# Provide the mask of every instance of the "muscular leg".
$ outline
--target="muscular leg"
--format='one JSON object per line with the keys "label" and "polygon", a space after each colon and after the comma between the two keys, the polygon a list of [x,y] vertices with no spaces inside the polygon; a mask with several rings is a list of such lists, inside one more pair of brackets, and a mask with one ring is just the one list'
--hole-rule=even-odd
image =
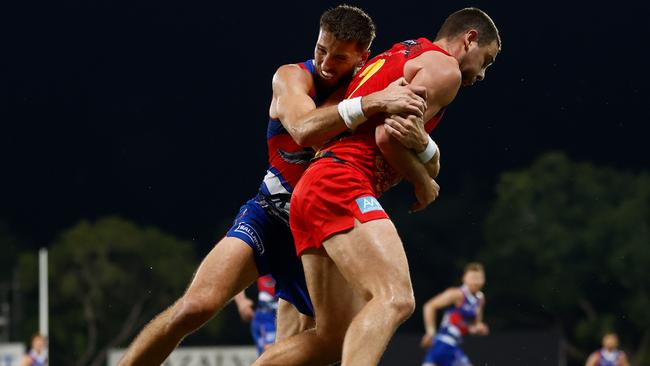
{"label": "muscular leg", "polygon": [[170,307],[149,322],[132,343],[118,365],[123,366],[135,365],[140,366],[152,365],[159,366],[185,336],[197,329],[210,319],[238,293],[249,286],[256,279],[258,274],[254,262],[252,249],[242,240],[231,237],[224,237],[210,252],[203,260],[185,294]]}
{"label": "muscular leg", "polygon": [[[399,325],[411,315],[415,306],[407,259],[400,239],[395,228],[390,220],[384,219],[363,223],[355,222],[355,228],[346,233],[335,235],[323,243],[325,249],[344,277],[368,302],[353,320],[346,333],[343,347],[342,366],[377,365],[390,339]],[[336,293],[329,293],[327,301],[336,302]],[[322,315],[317,308],[317,323]]]}
{"label": "muscular leg", "polygon": [[342,343],[348,325],[361,306],[362,301],[349,286],[329,257],[321,250],[308,250],[301,257],[305,272],[308,288],[316,314],[314,327],[277,343],[270,347],[253,365],[259,366],[264,365],[290,366],[307,365],[311,366],[328,365],[340,360]]}
{"label": "muscular leg", "polygon": [[282,299],[279,300],[277,315],[276,336],[276,343],[308,329],[313,328],[315,324],[313,318],[300,313],[293,305]]}

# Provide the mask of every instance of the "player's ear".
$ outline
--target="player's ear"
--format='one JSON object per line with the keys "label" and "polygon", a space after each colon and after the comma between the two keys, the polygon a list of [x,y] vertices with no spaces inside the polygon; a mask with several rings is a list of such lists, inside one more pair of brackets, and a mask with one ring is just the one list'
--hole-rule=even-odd
{"label": "player's ear", "polygon": [[369,50],[364,50],[361,55],[360,66],[363,66],[369,58],[371,51]]}
{"label": "player's ear", "polygon": [[472,42],[478,42],[478,37],[479,35],[477,30],[475,29],[469,29],[465,34],[464,39],[465,47],[469,49],[469,44]]}

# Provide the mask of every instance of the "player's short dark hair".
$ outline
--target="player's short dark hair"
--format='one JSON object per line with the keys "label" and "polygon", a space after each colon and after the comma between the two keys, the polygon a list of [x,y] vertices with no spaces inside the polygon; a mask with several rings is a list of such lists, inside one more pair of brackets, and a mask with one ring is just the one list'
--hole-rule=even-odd
{"label": "player's short dark hair", "polygon": [[496,40],[498,48],[501,49],[501,41],[498,29],[492,19],[483,11],[474,7],[469,7],[455,12],[447,17],[436,36],[436,40],[443,39],[450,39],[469,30],[474,29],[478,31],[478,42],[479,46],[487,45]]}
{"label": "player's short dark hair", "polygon": [[484,268],[482,264],[478,262],[471,262],[467,264],[464,269],[464,273],[466,273],[472,271],[480,272],[484,272]]}
{"label": "player's short dark hair", "polygon": [[329,9],[323,13],[320,19],[320,28],[332,34],[337,39],[341,41],[355,41],[363,50],[367,50],[375,37],[375,27],[374,23],[369,15],[359,8],[347,5],[340,5],[336,7]]}

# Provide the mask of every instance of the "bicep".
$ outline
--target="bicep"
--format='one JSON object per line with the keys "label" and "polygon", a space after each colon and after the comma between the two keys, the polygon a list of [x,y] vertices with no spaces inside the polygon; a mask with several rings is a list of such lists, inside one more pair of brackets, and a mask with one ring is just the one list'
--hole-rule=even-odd
{"label": "bicep", "polygon": [[311,77],[303,70],[297,67],[285,66],[278,70],[273,80],[273,99],[270,113],[272,118],[280,119],[283,124],[287,123],[292,124],[300,117],[316,108],[315,104],[309,93],[313,83]]}
{"label": "bicep", "polygon": [[439,153],[437,150],[434,156],[434,157],[424,164],[431,177],[435,179],[438,175],[440,170],[440,164]]}
{"label": "bicep", "polygon": [[587,360],[587,363],[586,361],[585,366],[594,366],[596,361],[596,355],[592,353]]}
{"label": "bicep", "polygon": [[629,366],[630,364],[628,360],[627,356],[624,352],[621,356],[621,366]]}
{"label": "bicep", "polygon": [[442,59],[440,55],[421,55],[407,63],[407,68],[411,70],[405,70],[409,75],[409,83],[414,86],[421,86],[425,88],[427,92],[427,109],[424,116],[424,121],[427,121],[434,117],[441,109],[450,103],[455,97],[460,86],[461,78],[460,70],[446,59]]}
{"label": "bicep", "polygon": [[386,130],[384,125],[380,124],[376,127],[375,132],[375,141],[378,146],[381,149],[389,145],[391,136],[390,135]]}
{"label": "bicep", "polygon": [[288,124],[290,125],[294,123],[302,116],[303,116],[317,108],[312,98],[307,94],[299,92],[289,92],[277,97],[276,102],[276,108],[277,118],[284,124]]}

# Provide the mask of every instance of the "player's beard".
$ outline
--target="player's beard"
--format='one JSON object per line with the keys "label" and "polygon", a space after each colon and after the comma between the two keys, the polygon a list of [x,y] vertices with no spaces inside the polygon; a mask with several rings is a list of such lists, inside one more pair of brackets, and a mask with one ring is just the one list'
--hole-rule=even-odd
{"label": "player's beard", "polygon": [[316,88],[319,92],[324,93],[328,95],[339,89],[339,88],[343,86],[347,87],[352,78],[355,71],[354,69],[349,72],[341,76],[337,81],[333,83],[329,83],[328,80],[324,79],[320,77],[320,72],[318,72],[319,77],[315,79]]}

